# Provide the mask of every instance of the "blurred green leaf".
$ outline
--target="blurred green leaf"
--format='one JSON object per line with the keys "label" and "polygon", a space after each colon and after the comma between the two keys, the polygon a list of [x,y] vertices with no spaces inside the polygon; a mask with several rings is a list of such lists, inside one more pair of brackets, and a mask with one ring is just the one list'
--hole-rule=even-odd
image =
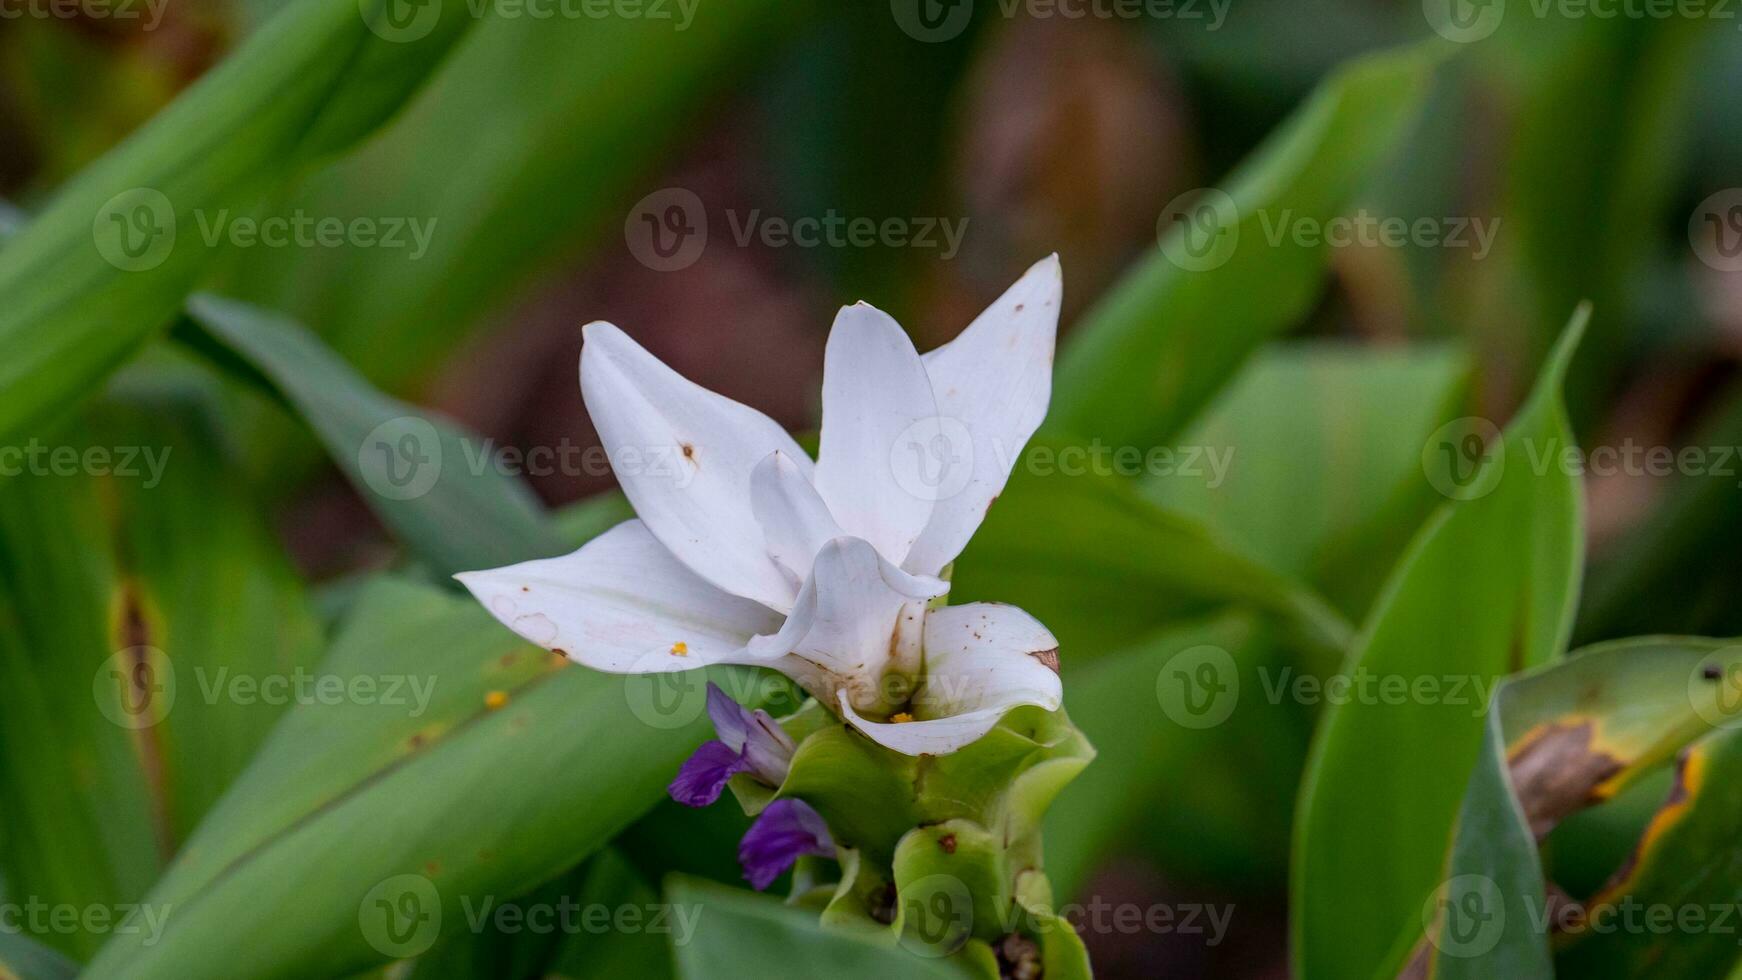
{"label": "blurred green leaf", "polygon": [[686,919],[661,912],[661,895],[613,848],[606,848],[575,869],[512,901],[498,902],[487,896],[468,900],[476,913],[468,912],[466,929],[408,965],[399,980],[442,980],[487,976],[509,980],[610,980],[625,976],[656,978],[672,976],[668,939],[687,939]]}
{"label": "blurred green leaf", "polygon": [[827,931],[818,923],[815,911],[794,907],[750,892],[677,876],[668,881],[665,898],[674,906],[700,910],[699,927],[689,943],[674,947],[679,976],[685,980],[714,980],[725,977],[837,977],[846,980],[885,980],[893,976],[919,980],[963,980],[977,976],[952,960],[923,957],[894,946],[876,944],[854,935]]}
{"label": "blurred green leaf", "polygon": [[1658,506],[1594,558],[1577,634],[1584,641],[1677,629],[1720,635],[1742,634],[1742,605],[1735,601],[1742,587],[1742,510],[1736,506],[1737,468],[1715,456],[1742,445],[1742,386],[1732,386],[1685,444],[1711,455],[1711,464],[1672,477]]}
{"label": "blurred green leaf", "polygon": [[[1100,661],[1072,671],[1065,686],[1066,707],[1097,751],[1097,758],[1057,800],[1047,819],[1047,871],[1063,897],[1082,896],[1092,874],[1107,858],[1147,857],[1171,877],[1194,881],[1269,883],[1285,874],[1289,842],[1289,810],[1305,757],[1311,722],[1292,700],[1270,700],[1268,684],[1285,691],[1302,670],[1282,657],[1273,631],[1262,630],[1251,615],[1233,613],[1199,623],[1179,624]],[[1226,689],[1203,702],[1195,714],[1179,696],[1179,671],[1190,675],[1206,662],[1213,665]]]}
{"label": "blurred green leaf", "polygon": [[169,319],[217,252],[201,240],[202,226],[224,211],[245,210],[307,165],[360,139],[397,108],[473,22],[462,0],[421,8],[413,28],[429,23],[427,34],[391,42],[375,32],[396,33],[383,18],[384,0],[303,0],[264,28],[125,143],[83,172],[0,255],[0,438],[63,412]]}
{"label": "blurred green leaf", "polygon": [[1334,658],[1347,640],[1350,626],[1322,598],[1292,580],[1222,546],[1195,522],[1142,499],[1132,481],[1098,471],[1088,456],[1074,456],[1081,447],[1042,442],[1029,448],[953,573],[952,602],[986,600],[1013,603],[1036,615],[1060,640],[1064,668],[1100,659],[1167,624],[1238,605],[1262,610],[1293,626],[1303,638]]}
{"label": "blurred green leaf", "polygon": [[[500,566],[559,553],[562,544],[542,508],[524,484],[498,469],[490,445],[452,423],[377,392],[359,374],[296,322],[249,305],[209,295],[197,295],[188,301],[188,322],[224,348],[215,355],[220,363],[244,362],[243,375],[261,379],[315,430],[332,458],[377,515],[440,574]],[[208,351],[211,345],[196,335],[189,340]]]}
{"label": "blurred green leaf", "polygon": [[[6,814],[0,860],[13,892],[82,908],[137,901],[284,710],[271,684],[288,680],[313,661],[319,637],[304,592],[250,494],[240,486],[203,403],[173,392],[101,402],[86,411],[76,432],[26,442],[46,451],[29,473],[9,478],[0,490],[0,682],[7,695],[0,717],[0,794]],[[43,938],[71,953],[87,956],[102,939],[82,931]]]}
{"label": "blurred green leaf", "polygon": [[352,157],[318,174],[272,205],[274,214],[414,219],[430,223],[427,253],[355,244],[333,249],[253,250],[228,271],[222,291],[286,313],[316,329],[350,363],[385,390],[400,392],[447,357],[486,312],[593,242],[602,231],[619,234],[629,201],[657,188],[650,183],[671,143],[706,121],[706,99],[753,69],[761,55],[811,4],[737,0],[726,4],[664,5],[675,19],[627,16],[503,17],[483,22],[400,120]]}
{"label": "blurred green leaf", "polygon": [[[1381,161],[1413,117],[1443,48],[1418,46],[1362,57],[1339,70],[1225,182],[1226,194],[1208,192],[1163,236],[1161,254],[1152,254],[1091,309],[1064,348],[1058,367],[1050,424],[1056,430],[1138,448],[1162,444],[1177,434],[1260,344],[1302,318],[1319,293],[1329,253],[1327,247],[1300,247],[1286,232],[1290,222],[1336,217],[1368,172]],[[1271,241],[1278,226],[1285,234]]]}
{"label": "blurred green leaf", "polygon": [[[1403,699],[1355,698],[1326,708],[1298,805],[1292,903],[1295,969],[1303,979],[1396,973],[1409,946],[1399,940],[1419,924],[1419,911],[1436,884],[1468,774],[1480,751],[1486,688],[1503,675],[1547,661],[1564,650],[1576,599],[1583,552],[1582,489],[1577,477],[1559,465],[1560,454],[1574,447],[1560,397],[1562,382],[1588,314],[1582,309],[1570,324],[1529,399],[1500,441],[1483,447],[1475,432],[1445,442],[1454,448],[1475,438],[1480,455],[1468,484],[1445,488],[1470,499],[1452,500],[1423,528],[1382,592],[1344,669],[1353,685],[1362,678],[1403,685]],[[1436,695],[1410,693],[1423,678],[1436,683]]]}
{"label": "blurred green leaf", "polygon": [[1426,345],[1391,350],[1314,343],[1269,348],[1257,356],[1178,440],[1167,472],[1146,477],[1142,485],[1146,497],[1197,520],[1236,550],[1341,599],[1344,613],[1359,616],[1409,539],[1440,498],[1422,477],[1421,454],[1431,432],[1448,419],[1467,387],[1470,363],[1455,347]]}
{"label": "blurred green leaf", "polygon": [[79,973],[77,964],[54,951],[21,934],[0,930],[0,980],[72,980]]}
{"label": "blurred green leaf", "polygon": [[148,946],[118,935],[94,960],[87,977],[193,980],[231,976],[240,957],[256,978],[336,975],[423,951],[392,939],[421,920],[395,917],[407,907],[454,928],[465,921],[463,899],[516,896],[578,863],[659,800],[669,779],[706,730],[703,681],[737,684],[729,671],[621,678],[582,669],[514,638],[473,601],[437,590],[383,578],[361,594],[321,670],[347,696],[299,705],[289,713],[151,893],[150,900],[175,909],[160,943]]}

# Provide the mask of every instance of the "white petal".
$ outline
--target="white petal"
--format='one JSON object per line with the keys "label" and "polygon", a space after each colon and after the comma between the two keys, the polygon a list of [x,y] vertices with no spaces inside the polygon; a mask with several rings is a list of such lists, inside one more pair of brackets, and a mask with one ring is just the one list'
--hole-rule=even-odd
{"label": "white petal", "polygon": [[785,613],[794,599],[794,586],[767,553],[760,524],[755,520],[750,503],[750,478],[753,467],[774,451],[784,452],[808,475],[811,462],[785,431],[765,415],[685,380],[611,324],[598,322],[587,325],[580,369],[582,394],[623,490],[652,534],[689,568],[719,588]]}
{"label": "white petal", "polygon": [[743,647],[753,635],[777,628],[781,617],[755,602],[724,593],[689,570],[662,546],[640,520],[627,520],[569,555],[455,575],[498,620],[528,640],[598,670],[616,673],[646,673],[693,669],[713,663],[754,663]]}
{"label": "white petal", "polygon": [[947,443],[972,443],[951,448],[957,457],[969,456],[971,475],[962,485],[946,484],[934,505],[931,520],[903,563],[910,571],[934,575],[959,554],[978,527],[992,501],[1001,492],[1023,448],[1043,420],[1050,400],[1052,363],[1063,283],[1056,254],[1037,263],[952,341],[926,354],[923,360],[932,384]]}
{"label": "white petal", "polygon": [[763,530],[768,551],[778,563],[792,575],[796,584],[809,576],[815,557],[827,542],[845,534],[820,495],[796,463],[783,453],[774,453],[760,463],[751,475],[751,500],[754,513]]}
{"label": "white petal", "polygon": [[883,555],[899,565],[932,517],[933,497],[923,479],[925,442],[916,442],[916,435],[935,426],[937,411],[928,373],[906,333],[890,316],[867,304],[861,303],[840,310],[827,341],[823,390],[823,410],[815,485],[846,533],[868,540]]}
{"label": "white petal", "polygon": [[1056,711],[1062,699],[1062,685],[1056,671],[1058,642],[1045,627],[1020,608],[996,603],[970,603],[931,611],[925,625],[925,684],[912,703],[913,722],[875,723],[859,717],[847,703],[841,707],[847,721],[878,743],[905,754],[948,754],[977,740],[993,728],[1008,710],[1024,704]]}
{"label": "white petal", "polygon": [[931,598],[946,593],[949,585],[935,578],[910,576],[879,555],[866,540],[843,536],[826,543],[819,551],[790,617],[777,633],[750,640],[749,652],[764,662],[790,654],[789,660],[815,665],[815,672],[803,675],[781,667],[808,689],[826,701],[844,685],[855,687],[854,696],[873,700],[890,653],[898,617],[909,600]]}

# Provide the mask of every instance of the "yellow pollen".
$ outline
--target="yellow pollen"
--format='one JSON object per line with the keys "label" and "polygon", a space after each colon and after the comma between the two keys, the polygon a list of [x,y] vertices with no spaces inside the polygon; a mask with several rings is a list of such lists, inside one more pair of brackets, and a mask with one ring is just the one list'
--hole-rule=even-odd
{"label": "yellow pollen", "polygon": [[506,692],[498,690],[494,690],[487,693],[485,700],[485,706],[490,710],[496,710],[501,708],[508,703],[509,697]]}
{"label": "yellow pollen", "polygon": [[688,656],[688,650],[687,643],[680,641],[673,644],[670,651],[674,656]]}
{"label": "yellow pollen", "polygon": [[890,719],[892,723],[904,723],[911,722],[915,719],[910,713],[904,712],[900,712],[893,715]]}

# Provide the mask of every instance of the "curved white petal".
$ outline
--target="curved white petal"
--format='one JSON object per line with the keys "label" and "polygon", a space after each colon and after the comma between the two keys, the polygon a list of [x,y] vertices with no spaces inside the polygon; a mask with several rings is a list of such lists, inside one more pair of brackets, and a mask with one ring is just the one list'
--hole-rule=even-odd
{"label": "curved white petal", "polygon": [[827,341],[823,387],[823,413],[814,485],[846,532],[869,541],[883,556],[900,565],[931,518],[934,495],[925,480],[929,444],[919,436],[935,427],[937,413],[930,376],[906,333],[891,317],[866,303],[841,308]]}
{"label": "curved white petal", "polygon": [[776,452],[765,459],[752,472],[750,493],[753,511],[763,530],[767,549],[776,561],[793,576],[795,587],[809,576],[815,557],[827,542],[845,534],[820,495],[796,463],[783,453]]}
{"label": "curved white petal", "polygon": [[1050,399],[1052,363],[1063,284],[1056,254],[1035,264],[953,340],[923,356],[923,362],[930,378],[948,442],[972,442],[955,448],[956,456],[971,456],[971,476],[961,485],[949,484],[934,505],[931,519],[903,563],[909,571],[935,575],[961,552],[979,525],[992,501],[1002,490],[1021,451],[1044,418]]}
{"label": "curved white petal", "polygon": [[609,323],[597,322],[585,326],[580,372],[583,397],[625,493],[652,534],[685,565],[723,591],[756,600],[782,613],[790,609],[795,587],[768,554],[750,503],[750,478],[753,467],[774,451],[785,453],[807,474],[811,461],[779,425],[761,413],[686,380]]}
{"label": "curved white petal", "polygon": [[680,563],[637,519],[617,525],[570,555],[455,575],[502,624],[531,642],[595,669],[615,673],[647,673],[686,670],[718,663],[755,663],[743,648],[752,636],[777,628],[781,617],[755,602],[722,592]]}
{"label": "curved white petal", "polygon": [[948,584],[935,578],[911,576],[880,556],[866,540],[843,536],[830,541],[821,548],[789,618],[777,632],[750,640],[749,652],[763,663],[788,655],[788,661],[810,666],[790,669],[784,663],[780,668],[825,701],[831,700],[834,691],[852,687],[856,698],[876,699],[878,683],[889,660],[898,619],[909,600],[933,598],[948,591]]}
{"label": "curved white petal", "polygon": [[972,743],[992,729],[1009,709],[1022,705],[1035,705],[1055,711],[1062,701],[1062,685],[1056,671],[1058,643],[1051,633],[1029,614],[1015,607],[991,602],[943,607],[928,614],[925,626],[925,680],[912,702],[913,721],[880,723],[860,718],[849,703],[842,702],[843,718],[878,743],[907,755],[946,754]]}

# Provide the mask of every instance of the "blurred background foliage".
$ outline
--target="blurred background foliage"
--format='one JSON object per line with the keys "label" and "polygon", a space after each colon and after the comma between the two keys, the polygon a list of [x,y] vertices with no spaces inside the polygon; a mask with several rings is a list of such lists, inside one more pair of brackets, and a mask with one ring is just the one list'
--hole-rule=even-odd
{"label": "blurred background foliage", "polygon": [[[197,273],[198,286],[290,316],[386,396],[430,407],[507,448],[596,444],[574,378],[583,321],[611,319],[684,374],[801,430],[815,427],[822,344],[835,306],[862,297],[894,313],[924,349],[946,340],[1035,259],[1056,249],[1067,273],[1059,388],[1047,439],[1235,449],[1227,483],[1154,475],[1105,487],[1017,480],[958,569],[958,595],[1022,603],[1063,638],[1068,709],[1102,753],[1055,812],[1048,859],[1060,893],[1118,901],[1233,902],[1240,910],[1224,943],[1178,934],[1086,935],[1102,975],[1282,976],[1291,818],[1315,717],[1310,707],[1247,702],[1226,725],[1187,731],[1155,709],[1156,672],[1177,651],[1209,642],[1250,663],[1327,673],[1439,496],[1419,477],[1421,446],[1450,418],[1512,418],[1579,300],[1595,311],[1565,393],[1573,432],[1584,445],[1742,446],[1742,276],[1701,262],[1688,233],[1701,201],[1742,181],[1742,38],[1733,19],[1542,17],[1516,2],[1494,36],[1464,45],[1436,40],[1418,2],[1235,0],[1213,29],[1205,19],[1005,16],[984,2],[957,38],[927,44],[902,31],[888,4],[701,0],[693,20],[484,18],[468,26],[403,107],[346,155],[316,157],[250,199],[255,214],[412,218],[436,223],[427,254],[380,248],[227,248]],[[137,900],[273,729],[272,713],[182,710],[145,749],[88,708],[91,661],[47,662],[33,650],[121,648],[134,628],[196,661],[265,671],[357,647],[344,611],[419,602],[365,577],[399,565],[406,525],[356,492],[322,445],[379,403],[332,405],[294,389],[325,361],[261,356],[262,333],[205,311],[90,393],[21,431],[66,443],[173,445],[177,464],[158,493],[98,479],[0,485],[0,679],[1,879],[7,892],[83,902]],[[155,28],[104,17],[0,18],[0,195],[30,215],[289,5],[279,0],[169,0]],[[1587,477],[1587,575],[1574,633],[1579,643],[1656,632],[1742,634],[1742,515],[1735,476]],[[1216,292],[1197,295],[1157,253],[1158,218],[1182,193],[1238,184],[1241,205],[1279,201],[1312,210],[1495,223],[1492,251],[1422,246],[1263,250],[1262,263],[1228,265]],[[586,834],[525,859],[525,883],[548,893],[654,895],[669,871],[732,882],[738,814],[644,807],[650,799],[603,814]],[[489,935],[447,942],[408,968],[410,976],[603,976],[673,967],[642,935],[539,944]],[[727,214],[933,218],[968,222],[959,255],[912,247],[781,248],[732,242]],[[1348,59],[1427,38],[1438,49],[1417,101],[1407,82],[1352,86],[1324,129],[1301,133],[1300,168],[1244,169],[1252,154]],[[712,236],[697,262],[672,272],[638,262],[624,234],[638,199],[668,186],[693,190],[707,206]],[[1662,798],[1665,782],[1562,830],[1589,843],[1556,853],[1563,880],[1601,881]],[[529,488],[551,507],[583,503],[541,541],[579,540],[623,513],[603,472],[532,474]],[[458,659],[491,639],[473,623],[470,636],[420,634]],[[50,937],[66,956],[89,960],[102,936]],[[1033,558],[1076,548],[1081,566],[1032,573]],[[1118,350],[1141,350],[1128,378],[1106,373]],[[229,349],[263,374],[212,370]],[[190,892],[207,869],[186,866],[170,887]],[[551,694],[545,727],[576,716]],[[1159,362],[1178,375],[1143,398]]]}

